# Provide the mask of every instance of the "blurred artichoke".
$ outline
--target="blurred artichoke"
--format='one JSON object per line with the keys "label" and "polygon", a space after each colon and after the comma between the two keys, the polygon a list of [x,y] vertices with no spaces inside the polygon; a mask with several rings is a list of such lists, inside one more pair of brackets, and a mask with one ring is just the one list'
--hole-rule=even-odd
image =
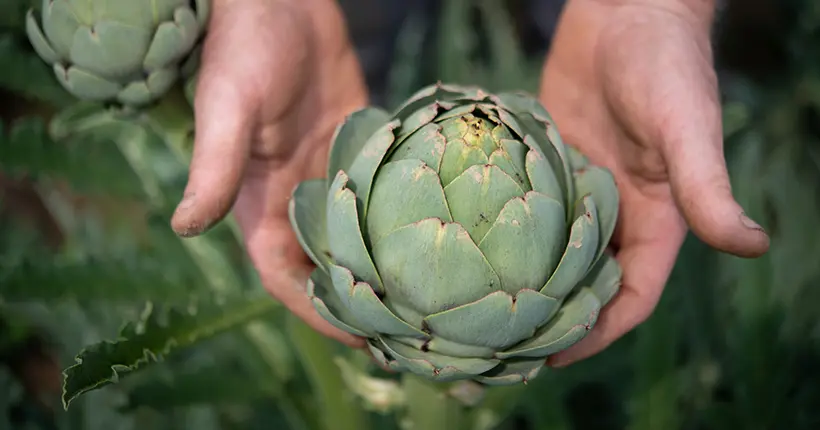
{"label": "blurred artichoke", "polygon": [[396,371],[408,371],[438,381],[472,379],[486,384],[511,385],[534,378],[549,356],[581,340],[592,327],[602,306],[611,299],[620,286],[621,267],[605,250],[617,221],[619,194],[608,170],[590,165],[584,156],[564,145],[548,113],[534,98],[518,93],[491,95],[479,89],[438,84],[419,91],[393,114],[371,107],[352,113],[336,131],[330,153],[327,178],[304,181],[295,188],[288,213],[302,247],[317,266],[308,280],[308,293],[318,313],[338,328],[366,338],[375,358]]}
{"label": "blurred artichoke", "polygon": [[43,0],[38,23],[34,10],[28,12],[26,26],[28,37],[38,55],[52,65],[57,78],[68,92],[83,100],[115,102],[128,106],[141,106],[159,99],[177,82],[181,75],[191,74],[196,67],[198,48],[209,18],[211,0],[54,0]]}

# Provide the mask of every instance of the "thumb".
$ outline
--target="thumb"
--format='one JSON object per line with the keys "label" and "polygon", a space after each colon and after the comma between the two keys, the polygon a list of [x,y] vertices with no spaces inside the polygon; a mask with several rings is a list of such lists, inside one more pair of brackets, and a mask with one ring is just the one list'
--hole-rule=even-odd
{"label": "thumb", "polygon": [[723,150],[721,112],[715,87],[702,80],[703,85],[680,92],[675,98],[677,115],[670,115],[661,131],[663,153],[668,169],[673,194],[688,225],[699,238],[716,249],[742,257],[758,257],[768,250],[769,238],[764,229],[748,217],[733,196]]}
{"label": "thumb", "polygon": [[237,92],[231,88],[230,75],[226,74],[221,77],[222,81],[216,81],[203,68],[200,78],[195,102],[196,110],[195,118],[196,124],[194,149],[183,199],[177,207],[171,222],[172,228],[180,235],[186,237],[199,235],[224,218],[232,206],[240,186],[248,157],[251,138],[252,113]]}

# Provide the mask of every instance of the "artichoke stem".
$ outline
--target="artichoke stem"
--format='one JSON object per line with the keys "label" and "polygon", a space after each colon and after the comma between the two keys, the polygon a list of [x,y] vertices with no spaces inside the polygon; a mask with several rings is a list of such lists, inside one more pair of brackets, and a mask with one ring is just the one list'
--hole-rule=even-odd
{"label": "artichoke stem", "polygon": [[335,352],[331,341],[322,336],[293,315],[287,315],[287,328],[289,337],[308,376],[311,385],[316,396],[320,416],[325,429],[330,430],[357,430],[369,427],[367,415],[354,394],[349,392],[337,365],[334,361]]}
{"label": "artichoke stem", "polygon": [[410,374],[404,374],[402,383],[408,400],[405,419],[408,430],[446,430],[450,428],[464,428],[467,420],[466,411],[459,401],[447,394],[446,390],[447,384],[431,382]]}
{"label": "artichoke stem", "polygon": [[193,147],[195,124],[193,110],[187,100],[182,85],[177,85],[155,104],[146,109],[143,113],[143,117],[148,125],[165,140],[171,150],[186,164],[190,161]]}

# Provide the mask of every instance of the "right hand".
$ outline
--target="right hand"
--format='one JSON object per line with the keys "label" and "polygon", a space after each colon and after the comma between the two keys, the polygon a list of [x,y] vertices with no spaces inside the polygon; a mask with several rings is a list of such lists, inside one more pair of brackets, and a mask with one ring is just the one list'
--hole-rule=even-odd
{"label": "right hand", "polygon": [[354,347],[364,347],[364,340],[333,327],[316,313],[305,292],[306,280],[313,266],[302,250],[289,223],[287,209],[291,191],[302,180],[324,176],[330,141],[336,127],[350,113],[368,103],[366,88],[357,58],[349,40],[343,17],[335,0],[214,0],[211,19],[204,46],[195,100],[196,133],[193,157],[184,198],[171,221],[177,234],[188,237],[201,234],[218,222],[233,208],[249,254],[267,290],[297,316],[321,333]]}
{"label": "right hand", "polygon": [[719,250],[742,257],[757,257],[768,250],[769,238],[763,229],[746,216],[733,196],[724,157],[720,101],[709,36],[715,0],[570,0],[565,7],[542,78],[542,99],[567,143],[580,149],[595,163],[611,169],[620,190],[620,214],[613,240],[616,256],[623,268],[623,283],[620,291],[601,313],[594,328],[580,343],[551,357],[550,364],[558,368],[596,354],[650,317],[660,298],[689,229],[706,243]]}

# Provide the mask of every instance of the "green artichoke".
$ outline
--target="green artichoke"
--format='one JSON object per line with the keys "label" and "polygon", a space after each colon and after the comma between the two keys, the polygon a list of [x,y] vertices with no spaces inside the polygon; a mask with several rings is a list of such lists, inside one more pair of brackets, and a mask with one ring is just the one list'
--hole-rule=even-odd
{"label": "green artichoke", "polygon": [[441,381],[470,379],[490,385],[514,384],[534,379],[545,362],[545,358],[580,341],[595,323],[600,310],[620,287],[621,267],[605,249],[616,225],[619,195],[612,175],[563,143],[547,111],[534,98],[520,93],[489,94],[480,89],[438,84],[417,92],[392,115],[373,106],[351,114],[337,129],[330,151],[327,179],[305,180],[295,188],[289,209],[290,221],[304,250],[316,265],[307,284],[308,294],[318,312],[336,328],[367,338],[371,353],[387,367]]}
{"label": "green artichoke", "polygon": [[193,72],[196,67],[198,50],[210,15],[210,0],[59,0],[42,0],[39,23],[33,10],[28,11],[26,26],[28,37],[38,55],[52,66],[58,80],[67,91],[79,99],[106,102],[117,102],[126,106],[142,106],[157,100],[170,90],[180,77]]}

